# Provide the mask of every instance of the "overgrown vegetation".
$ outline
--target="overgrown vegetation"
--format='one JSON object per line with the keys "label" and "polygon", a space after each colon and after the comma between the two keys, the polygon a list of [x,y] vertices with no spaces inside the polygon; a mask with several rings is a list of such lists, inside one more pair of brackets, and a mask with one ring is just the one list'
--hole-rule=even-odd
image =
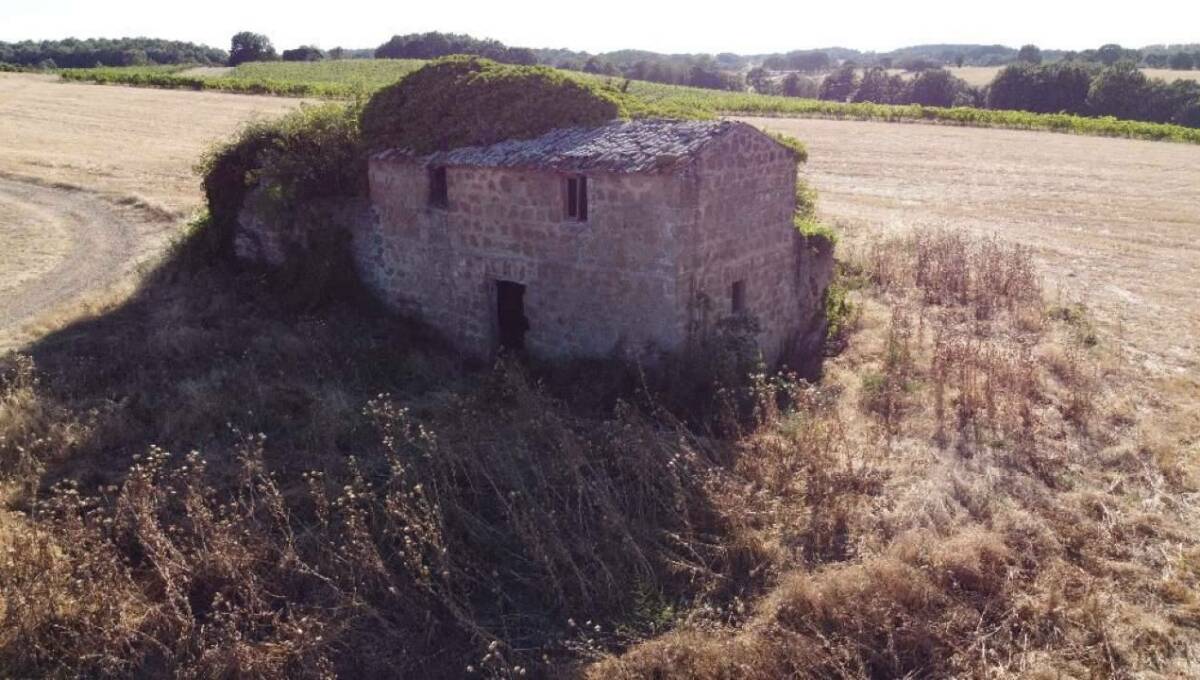
{"label": "overgrown vegetation", "polygon": [[604,89],[595,84],[580,82],[550,68],[508,66],[477,58],[450,57],[435,61],[393,85],[382,89],[371,98],[363,110],[363,136],[369,148],[401,148],[420,153],[534,137],[558,127],[598,125],[630,115],[624,97],[618,92]]}

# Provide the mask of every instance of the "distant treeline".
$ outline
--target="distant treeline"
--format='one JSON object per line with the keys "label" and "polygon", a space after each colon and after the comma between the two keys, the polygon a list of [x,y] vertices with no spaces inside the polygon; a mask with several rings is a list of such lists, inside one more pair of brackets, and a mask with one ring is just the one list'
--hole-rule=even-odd
{"label": "distant treeline", "polygon": [[841,66],[819,82],[792,74],[781,80],[772,80],[766,72],[751,71],[749,79],[759,93],[793,96],[812,96],[829,101],[902,105],[909,104],[943,107],[959,106],[1040,113],[1064,113],[1088,116],[1110,116],[1125,120],[1167,123],[1200,128],[1200,83],[1185,78],[1171,82],[1146,76],[1134,61],[1119,61],[1110,66],[1070,61],[1061,61],[1049,64],[1023,63],[1009,65],[1001,70],[991,84],[982,88],[973,87],[944,69],[927,69],[909,78],[878,67],[860,69],[852,65]]}
{"label": "distant treeline", "polygon": [[375,50],[374,54],[375,58],[431,59],[452,54],[466,54],[484,57],[498,62],[522,65],[533,65],[538,63],[538,58],[533,50],[525,48],[509,47],[498,41],[489,39],[478,39],[468,35],[433,32],[418,34],[396,35]]}
{"label": "distant treeline", "polygon": [[746,58],[730,54],[716,55],[665,55],[646,51],[628,50],[596,55],[562,49],[532,49],[507,46],[496,40],[474,38],[466,35],[431,32],[395,36],[375,50],[375,58],[429,59],[455,54],[477,55],[500,62],[521,65],[543,64],[565,69],[653,82],[738,91],[745,89],[745,81],[740,72],[746,62]]}
{"label": "distant treeline", "polygon": [[56,41],[27,41],[15,43],[0,43],[0,62],[20,66],[46,68],[85,68],[97,66],[131,66],[165,64],[187,64],[220,65],[225,63],[229,55],[223,50],[192,43],[146,38],[96,39],[68,39]]}

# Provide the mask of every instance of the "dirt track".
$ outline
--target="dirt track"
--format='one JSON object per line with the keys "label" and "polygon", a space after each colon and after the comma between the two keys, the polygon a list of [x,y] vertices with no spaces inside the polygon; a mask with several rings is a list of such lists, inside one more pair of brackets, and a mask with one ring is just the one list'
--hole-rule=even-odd
{"label": "dirt track", "polygon": [[200,206],[199,180],[191,168],[211,143],[229,136],[240,124],[258,117],[272,117],[300,105],[297,100],[224,94],[152,90],[63,83],[42,75],[0,74],[0,351],[30,338],[21,329],[41,317],[52,317],[62,306],[116,283],[159,252],[182,223]]}
{"label": "dirt track", "polygon": [[42,313],[74,300],[83,292],[103,289],[117,282],[130,272],[139,237],[157,228],[135,209],[120,207],[90,193],[16,181],[0,177],[0,271],[10,272],[0,282],[0,345],[21,340],[19,329]]}

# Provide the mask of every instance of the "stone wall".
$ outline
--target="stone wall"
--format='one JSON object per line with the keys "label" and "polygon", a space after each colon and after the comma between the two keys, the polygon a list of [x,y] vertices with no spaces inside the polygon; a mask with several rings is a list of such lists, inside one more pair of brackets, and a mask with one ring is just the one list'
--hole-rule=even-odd
{"label": "stone wall", "polygon": [[369,223],[373,218],[369,200],[364,198],[352,199],[326,199],[311,201],[306,204],[284,210],[269,187],[260,186],[249,191],[238,217],[238,224],[233,236],[234,254],[242,261],[270,267],[278,267],[314,248],[326,248],[337,239],[328,238],[333,231],[351,232],[360,224]]}
{"label": "stone wall", "polygon": [[684,295],[709,301],[707,313],[717,318],[731,314],[733,283],[743,282],[746,312],[757,319],[763,329],[758,342],[769,362],[783,361],[796,365],[813,351],[813,337],[823,336],[823,296],[832,274],[832,254],[812,245],[792,227],[795,206],[796,162],[790,151],[749,126],[742,126],[704,146],[697,160],[699,216],[693,231],[685,235],[686,246],[681,259],[678,290]]}
{"label": "stone wall", "polygon": [[589,220],[581,223],[565,217],[565,174],[509,169],[448,167],[449,205],[444,209],[428,206],[429,173],[421,163],[402,157],[372,160],[369,186],[378,219],[358,227],[354,246],[364,279],[387,303],[400,310],[418,315],[468,352],[487,355],[497,347],[496,282],[502,280],[526,285],[525,310],[529,323],[526,347],[540,356],[601,356],[617,351],[634,355],[680,345],[685,330],[676,303],[678,234],[694,230],[694,184],[687,175],[589,174]]}

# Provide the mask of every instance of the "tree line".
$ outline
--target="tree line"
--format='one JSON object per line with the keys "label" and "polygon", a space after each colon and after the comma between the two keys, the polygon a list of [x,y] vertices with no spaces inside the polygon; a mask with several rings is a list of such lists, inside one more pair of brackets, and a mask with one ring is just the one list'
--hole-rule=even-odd
{"label": "tree line", "polygon": [[192,43],[148,38],[82,39],[69,38],[55,41],[27,41],[12,43],[0,42],[0,62],[17,66],[47,68],[88,68],[96,66],[131,66],[165,64],[187,64],[218,65],[226,63],[228,56],[223,50]]}
{"label": "tree line", "polygon": [[974,88],[944,69],[924,70],[910,79],[879,67],[860,69],[852,64],[839,67],[818,84],[809,83],[802,89],[792,83],[799,77],[792,73],[782,80],[772,80],[752,71],[750,81],[759,84],[754,88],[762,93],[812,97],[841,102],[867,102],[883,104],[917,104],[942,107],[960,106],[1041,113],[1066,113],[1089,116],[1110,116],[1121,119],[1200,127],[1200,82],[1184,79],[1168,82],[1159,78],[1149,78],[1134,61],[1119,61],[1105,68],[1078,62],[1056,62],[1051,64],[1023,63],[1009,65],[1000,71],[991,84],[983,88]]}

